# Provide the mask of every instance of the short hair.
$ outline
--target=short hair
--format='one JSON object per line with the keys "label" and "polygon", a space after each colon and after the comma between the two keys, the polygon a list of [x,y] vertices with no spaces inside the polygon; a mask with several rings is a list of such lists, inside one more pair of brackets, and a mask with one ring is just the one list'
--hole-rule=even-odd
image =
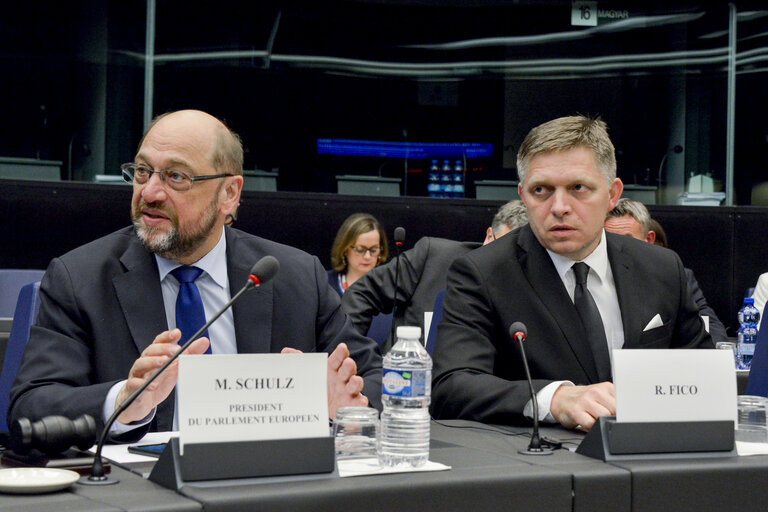
{"label": "short hair", "polygon": [[344,253],[355,244],[356,239],[362,234],[375,230],[379,232],[380,240],[379,244],[380,248],[377,265],[385,261],[388,256],[388,243],[386,234],[382,225],[374,216],[366,213],[355,213],[346,218],[338,231],[334,240],[331,251],[331,262],[333,270],[337,272],[341,272],[345,270],[347,266],[346,258]]}
{"label": "short hair", "polygon": [[[215,118],[222,124],[224,130],[216,130],[216,141],[212,158],[212,164],[214,168],[230,174],[243,175],[244,157],[244,152],[241,137],[228,127],[225,121]],[[155,117],[151,122],[145,131],[139,143],[138,148],[141,148],[147,135],[158,122],[174,112],[166,112]]]}
{"label": "short hair", "polygon": [[527,211],[521,200],[513,200],[502,205],[494,216],[492,221],[491,228],[494,233],[502,226],[506,225],[511,231],[528,223]]}
{"label": "short hair", "polygon": [[650,221],[651,230],[655,232],[656,236],[655,239],[654,244],[665,248],[669,248],[667,237],[665,232],[661,225],[655,219],[651,218]]}
{"label": "short hair", "polygon": [[646,207],[643,203],[627,198],[620,198],[616,205],[607,215],[608,218],[617,218],[629,215],[635,219],[641,226],[645,233],[652,230],[650,214]]}
{"label": "short hair", "polygon": [[592,151],[599,171],[605,178],[609,184],[616,178],[616,168],[615,149],[607,133],[607,124],[598,118],[594,119],[584,116],[578,115],[558,118],[542,124],[532,129],[525,138],[519,149],[517,159],[517,169],[520,183],[524,182],[527,175],[530,161],[536,154],[569,150],[579,147],[584,147]]}

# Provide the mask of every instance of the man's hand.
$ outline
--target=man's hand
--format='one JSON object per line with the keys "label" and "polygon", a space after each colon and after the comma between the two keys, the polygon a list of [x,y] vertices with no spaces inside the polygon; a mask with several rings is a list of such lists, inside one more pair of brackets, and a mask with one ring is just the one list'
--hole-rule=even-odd
{"label": "man's hand", "polygon": [[615,396],[613,382],[603,382],[586,386],[560,386],[554,393],[550,406],[550,411],[555,420],[567,428],[579,427],[585,431],[590,429],[598,417],[615,415]]}
{"label": "man's hand", "polygon": [[[368,406],[368,400],[362,393],[364,383],[362,377],[356,375],[356,363],[350,356],[347,344],[341,343],[336,348],[328,357],[327,366],[328,404],[330,418],[334,418],[338,408],[346,406]],[[301,353],[301,351],[287,347],[282,349],[281,353]]]}
{"label": "man's hand", "polygon": [[[148,379],[174,354],[180,349],[179,341],[181,334],[179,328],[159,334],[151,345],[146,348],[132,366],[127,381],[119,393],[115,402],[117,407]],[[120,423],[126,424],[143,419],[161,402],[167,398],[176,384],[178,373],[178,361],[174,361],[159,378],[143,391],[139,396],[117,419]],[[199,338],[193,342],[184,353],[191,354],[201,354],[205,352],[209,344],[208,338]]]}

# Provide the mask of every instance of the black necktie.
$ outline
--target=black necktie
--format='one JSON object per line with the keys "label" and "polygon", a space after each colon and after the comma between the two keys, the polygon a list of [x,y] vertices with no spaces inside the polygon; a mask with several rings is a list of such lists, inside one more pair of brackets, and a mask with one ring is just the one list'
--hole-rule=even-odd
{"label": "black necktie", "polygon": [[611,381],[611,371],[610,358],[603,323],[598,309],[587,287],[587,279],[590,266],[582,262],[578,262],[572,266],[576,281],[576,285],[574,293],[574,304],[585,328],[586,332],[593,354],[598,372],[599,382]]}

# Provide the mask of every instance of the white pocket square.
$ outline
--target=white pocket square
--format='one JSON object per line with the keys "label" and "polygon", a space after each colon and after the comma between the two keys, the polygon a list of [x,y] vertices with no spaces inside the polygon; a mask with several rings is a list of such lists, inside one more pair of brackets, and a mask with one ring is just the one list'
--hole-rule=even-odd
{"label": "white pocket square", "polygon": [[663,323],[659,314],[656,314],[646,326],[643,330],[643,332],[659,327],[660,327],[664,324]]}

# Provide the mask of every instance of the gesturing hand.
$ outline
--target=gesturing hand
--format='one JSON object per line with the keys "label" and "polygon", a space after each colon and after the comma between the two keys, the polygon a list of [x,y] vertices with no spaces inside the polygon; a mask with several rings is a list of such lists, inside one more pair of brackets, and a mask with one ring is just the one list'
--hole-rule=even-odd
{"label": "gesturing hand", "polygon": [[[175,353],[180,349],[178,342],[181,336],[181,332],[178,328],[159,334],[134,363],[129,373],[128,378],[119,393],[115,402],[117,407],[148,379]],[[174,361],[157,380],[147,387],[129,407],[118,416],[117,420],[124,424],[140,420],[147,416],[151,410],[168,397],[176,384],[178,373],[178,361]],[[201,338],[194,341],[184,353],[191,354],[203,354],[207,349],[210,341],[206,338]]]}
{"label": "gesturing hand", "polygon": [[[328,404],[330,418],[334,418],[338,408],[346,406],[368,406],[368,400],[362,393],[364,383],[362,377],[356,375],[356,362],[351,358],[347,345],[341,342],[328,357],[327,364]],[[301,351],[287,347],[282,349],[281,353],[301,353]]]}

